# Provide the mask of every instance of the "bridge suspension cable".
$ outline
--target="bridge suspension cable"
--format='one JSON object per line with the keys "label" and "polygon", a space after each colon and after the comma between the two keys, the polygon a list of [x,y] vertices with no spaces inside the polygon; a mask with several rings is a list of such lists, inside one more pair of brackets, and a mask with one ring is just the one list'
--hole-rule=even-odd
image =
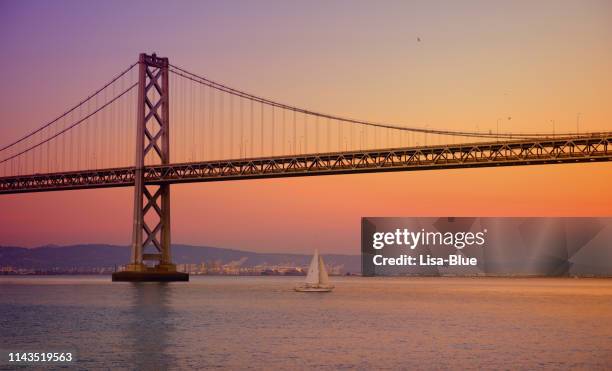
{"label": "bridge suspension cable", "polygon": [[1,152],[15,145],[20,143],[47,128],[55,123],[61,119],[72,113],[77,109],[87,103],[110,86],[129,72],[139,63],[135,62],[93,93],[52,120],[29,133],[15,141],[4,146],[0,148],[0,152]]}
{"label": "bridge suspension cable", "polygon": [[[245,92],[214,81],[200,75],[198,75],[176,65],[170,64],[170,72],[181,76],[194,82],[199,83],[223,92],[270,106],[279,108],[316,117],[344,122],[354,124],[380,128],[398,130],[411,132],[452,136],[486,138],[499,138],[510,139],[551,137],[551,133],[499,133],[472,131],[462,131],[433,129],[387,123],[380,123],[338,116],[314,111],[282,103]],[[558,133],[554,136],[574,135],[577,133]]]}
{"label": "bridge suspension cable", "polygon": [[4,163],[45,144],[74,128],[104,109],[122,97],[139,84],[135,83],[129,87],[119,94],[79,120],[43,140],[42,140],[35,144],[30,146],[23,150],[9,157],[0,160],[0,163]]}
{"label": "bridge suspension cable", "polygon": [[95,169],[133,165],[134,143],[131,139],[135,134],[134,110],[135,88],[138,80],[135,71],[135,62],[115,76],[94,92],[50,121],[12,142],[0,147],[0,177],[17,175],[80,170],[84,168]]}

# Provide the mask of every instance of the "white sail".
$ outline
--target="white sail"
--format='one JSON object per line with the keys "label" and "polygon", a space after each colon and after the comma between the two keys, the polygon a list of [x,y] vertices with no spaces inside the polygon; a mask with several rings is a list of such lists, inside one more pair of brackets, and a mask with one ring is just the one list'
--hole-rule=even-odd
{"label": "white sail", "polygon": [[304,285],[303,283],[295,287],[295,291],[302,292],[329,292],[335,287],[329,284],[329,279],[324,262],[317,249],[315,249],[314,255],[310,264]]}
{"label": "white sail", "polygon": [[319,273],[318,278],[320,286],[321,285],[329,285],[329,279],[328,274],[325,267],[325,264],[322,257],[320,256],[319,255],[318,263],[318,267]]}
{"label": "white sail", "polygon": [[[319,250],[315,249],[315,252],[309,267],[305,282],[308,284],[315,285],[319,284],[320,277],[319,264],[319,256],[318,251]],[[327,276],[326,272],[325,275]]]}

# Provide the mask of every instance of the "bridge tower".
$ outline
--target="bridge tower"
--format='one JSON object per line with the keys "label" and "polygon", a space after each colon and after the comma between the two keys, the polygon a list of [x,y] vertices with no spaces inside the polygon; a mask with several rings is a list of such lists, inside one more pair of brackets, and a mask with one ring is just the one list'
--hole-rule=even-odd
{"label": "bridge tower", "polygon": [[170,194],[170,184],[155,185],[145,184],[144,173],[146,165],[170,164],[169,137],[170,133],[169,110],[169,58],[160,58],[155,54],[149,55],[142,53],[139,57],[139,68],[135,172],[134,205],[131,253],[131,260],[125,271],[117,272],[113,275],[113,281],[188,281],[188,274],[176,271],[176,266],[172,263],[171,250]]}

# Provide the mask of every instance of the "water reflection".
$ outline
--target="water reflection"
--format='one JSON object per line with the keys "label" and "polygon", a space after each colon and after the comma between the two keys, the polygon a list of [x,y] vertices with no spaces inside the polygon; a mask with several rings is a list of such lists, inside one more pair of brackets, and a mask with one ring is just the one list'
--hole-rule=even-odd
{"label": "water reflection", "polygon": [[154,370],[171,368],[175,364],[175,359],[167,352],[171,343],[169,339],[174,331],[174,324],[171,311],[172,301],[172,285],[165,283],[132,283],[130,289],[131,297],[130,314],[131,320],[128,325],[126,337],[133,340],[131,352],[134,369]]}
{"label": "water reflection", "polygon": [[30,283],[8,284],[0,278],[0,345],[15,350],[40,349],[76,349],[79,369],[245,369],[419,369],[435,367],[441,369],[532,369],[553,368],[610,369],[612,329],[612,280],[600,279],[411,277],[407,278],[373,278],[351,277],[335,278],[336,289],[330,294],[293,293],[292,287],[299,280],[276,277],[196,277],[188,284],[155,284],[93,283],[92,278],[68,277],[49,285],[46,278],[22,278]]}

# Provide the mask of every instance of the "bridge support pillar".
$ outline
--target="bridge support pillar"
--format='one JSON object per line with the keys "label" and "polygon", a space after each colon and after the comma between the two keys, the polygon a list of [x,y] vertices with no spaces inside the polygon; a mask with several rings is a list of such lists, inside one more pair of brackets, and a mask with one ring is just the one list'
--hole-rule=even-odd
{"label": "bridge support pillar", "polygon": [[124,270],[113,274],[113,281],[188,281],[188,274],[176,271],[176,267],[172,262],[170,228],[170,184],[151,185],[144,182],[144,174],[147,165],[170,164],[169,139],[169,94],[168,59],[142,53],[139,58],[139,81],[138,90],[135,177],[134,208],[131,261]]}

